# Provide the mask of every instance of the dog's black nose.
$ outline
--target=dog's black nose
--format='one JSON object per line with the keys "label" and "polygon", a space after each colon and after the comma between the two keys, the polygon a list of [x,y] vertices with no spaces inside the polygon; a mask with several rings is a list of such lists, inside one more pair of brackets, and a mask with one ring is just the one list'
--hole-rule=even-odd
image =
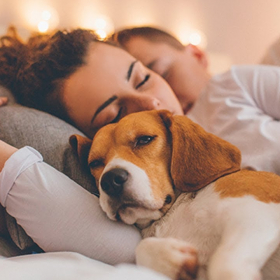
{"label": "dog's black nose", "polygon": [[111,196],[118,196],[122,194],[124,185],[128,178],[128,172],[125,170],[120,168],[116,168],[107,172],[102,176],[101,183],[101,188],[102,188],[104,192]]}

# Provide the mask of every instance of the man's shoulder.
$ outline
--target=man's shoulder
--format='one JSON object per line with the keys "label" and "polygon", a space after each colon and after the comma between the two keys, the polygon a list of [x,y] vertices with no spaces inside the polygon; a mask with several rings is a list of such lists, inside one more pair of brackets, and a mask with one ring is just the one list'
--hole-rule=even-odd
{"label": "man's shoulder", "polygon": [[239,65],[232,65],[228,71],[224,73],[223,73],[219,75],[224,75],[229,74],[233,77],[239,76],[246,77],[246,76],[259,75],[265,73],[269,73],[276,72],[280,73],[280,68],[279,66],[271,65],[266,65],[252,64],[246,65],[241,64]]}

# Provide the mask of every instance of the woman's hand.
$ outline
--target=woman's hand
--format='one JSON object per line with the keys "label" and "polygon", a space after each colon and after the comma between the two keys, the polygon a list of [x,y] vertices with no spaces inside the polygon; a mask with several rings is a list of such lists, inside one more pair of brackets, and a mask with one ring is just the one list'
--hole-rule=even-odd
{"label": "woman's hand", "polygon": [[[14,147],[1,140],[0,141],[0,173],[2,169],[3,168],[6,161],[11,155],[17,151],[17,148]],[[1,189],[1,185],[0,187]]]}
{"label": "woman's hand", "polygon": [[6,105],[8,102],[8,98],[6,97],[0,97],[0,106]]}
{"label": "woman's hand", "polygon": [[[1,140],[0,141],[0,173],[3,168],[6,161],[11,155],[17,151],[18,150],[14,147]],[[0,206],[0,235],[5,236],[9,233],[8,232],[6,226],[4,209],[1,204]],[[4,187],[0,185],[0,188]],[[0,99],[1,100],[2,100],[1,96]]]}

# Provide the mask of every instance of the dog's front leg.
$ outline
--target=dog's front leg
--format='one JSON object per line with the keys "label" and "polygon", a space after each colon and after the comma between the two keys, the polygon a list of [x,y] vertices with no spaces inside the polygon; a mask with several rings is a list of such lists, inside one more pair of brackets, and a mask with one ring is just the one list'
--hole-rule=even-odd
{"label": "dog's front leg", "polygon": [[208,270],[209,280],[258,280],[262,279],[261,270],[264,265],[278,247],[280,241],[279,212],[280,209],[275,208],[267,204],[256,201],[252,203],[234,205],[237,207],[230,207],[232,211],[225,212],[225,219],[223,232],[220,243],[210,260]]}
{"label": "dog's front leg", "polygon": [[196,249],[186,242],[177,239],[171,238],[162,238],[150,237],[142,240],[136,249],[136,263],[154,270],[163,274],[175,280],[175,279],[186,280],[195,279],[197,270],[197,254]]}

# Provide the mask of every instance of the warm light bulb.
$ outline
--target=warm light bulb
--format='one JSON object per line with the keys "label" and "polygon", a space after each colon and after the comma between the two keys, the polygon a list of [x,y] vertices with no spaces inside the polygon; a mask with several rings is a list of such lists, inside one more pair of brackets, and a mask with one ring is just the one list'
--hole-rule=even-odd
{"label": "warm light bulb", "polygon": [[191,33],[189,36],[189,40],[190,44],[195,45],[197,46],[201,44],[202,40],[201,35],[199,33],[195,32]]}
{"label": "warm light bulb", "polygon": [[52,7],[44,4],[38,1],[33,2],[23,1],[21,3],[21,12],[24,17],[25,24],[28,29],[35,30],[43,33],[48,31],[53,30],[57,27],[59,23],[59,19],[58,12]]}
{"label": "warm light bulb", "polygon": [[98,36],[100,40],[104,40],[107,36],[107,34],[104,30],[100,29],[98,29],[94,31]]}
{"label": "warm light bulb", "polygon": [[200,31],[200,30],[188,28],[181,28],[178,33],[178,37],[180,40],[184,45],[191,44],[199,47],[203,49],[206,48],[207,44],[207,40],[206,37],[203,32]]}
{"label": "warm light bulb", "polygon": [[95,28],[97,29],[101,29],[101,30],[106,28],[107,24],[107,22],[105,18],[96,18],[94,22]]}
{"label": "warm light bulb", "polygon": [[46,21],[40,21],[37,26],[39,31],[39,32],[43,33],[48,31],[49,27],[49,23]]}
{"label": "warm light bulb", "polygon": [[42,19],[46,21],[49,21],[51,19],[52,15],[50,11],[48,10],[44,10],[42,13]]}
{"label": "warm light bulb", "polygon": [[104,15],[93,15],[89,13],[85,15],[80,19],[81,21],[79,25],[83,28],[88,28],[94,30],[94,32],[98,35],[100,39],[104,39],[106,38],[108,34],[110,34],[114,32],[114,25],[111,19],[108,17]]}

